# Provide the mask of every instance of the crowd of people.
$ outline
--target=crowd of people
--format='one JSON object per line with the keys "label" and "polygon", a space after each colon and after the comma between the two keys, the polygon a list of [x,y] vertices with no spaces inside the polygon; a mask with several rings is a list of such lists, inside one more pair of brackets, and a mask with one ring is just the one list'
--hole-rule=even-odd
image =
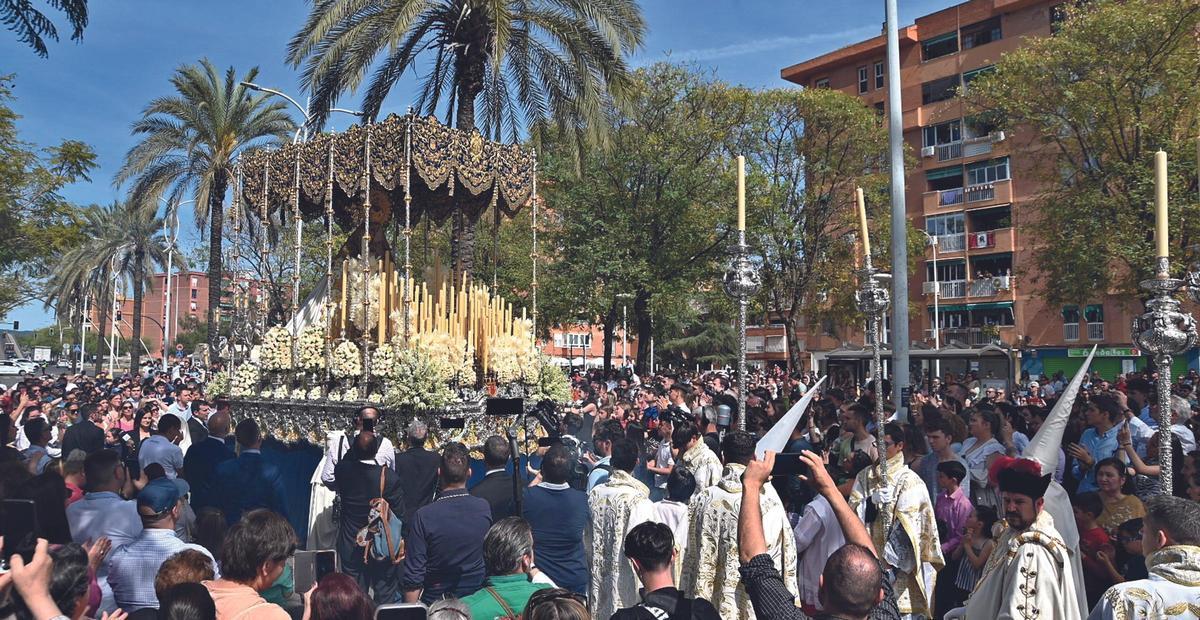
{"label": "crowd of people", "polygon": [[[492,435],[478,447],[452,443],[432,451],[427,424],[416,419],[396,438],[380,432],[381,409],[367,405],[328,438],[312,472],[307,515],[293,514],[304,502],[270,449],[270,433],[225,400],[206,398],[203,368],[180,364],[168,372],[28,377],[0,394],[0,493],[6,567],[0,575],[0,618],[366,619],[383,609],[421,606],[430,618],[560,620],[689,618],[730,620],[828,618],[1119,618],[1200,617],[1200,392],[1195,370],[1174,382],[1170,403],[1173,485],[1162,488],[1155,376],[1134,372],[1109,381],[1094,374],[1026,379],[1007,390],[971,375],[947,376],[916,391],[908,413],[897,413],[884,380],[881,428],[872,386],[843,380],[830,385],[774,368],[748,376],[745,430],[739,430],[737,388],[728,372],[683,373],[640,377],[631,372],[574,372],[573,402],[558,409],[536,454],[513,456],[514,440]],[[335,570],[304,576],[297,549],[336,550]],[[773,428],[787,437],[776,446],[762,438]]]}

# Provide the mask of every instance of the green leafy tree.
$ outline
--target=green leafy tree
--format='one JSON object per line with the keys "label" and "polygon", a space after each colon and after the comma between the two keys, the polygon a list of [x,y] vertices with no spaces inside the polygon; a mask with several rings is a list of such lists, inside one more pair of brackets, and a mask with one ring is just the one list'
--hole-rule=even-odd
{"label": "green leafy tree", "polygon": [[208,310],[206,319],[210,350],[217,350],[217,314],[223,289],[222,247],[225,197],[234,173],[235,162],[241,151],[288,139],[296,126],[285,110],[285,104],[253,93],[241,85],[241,81],[254,81],[258,71],[255,67],[239,79],[231,66],[223,75],[205,58],[197,65],[186,65],[178,69],[170,81],[176,93],[152,100],[132,127],[132,133],[141,140],[129,150],[115,180],[117,184],[132,183],[132,195],[152,198],[166,195],[170,204],[179,204],[187,194],[193,196],[197,227],[203,232],[207,228],[208,245]]}
{"label": "green leafy tree", "polygon": [[611,128],[611,148],[586,154],[578,176],[566,140],[547,140],[543,159],[546,197],[559,219],[542,252],[548,262],[544,291],[546,323],[599,318],[605,329],[607,358],[611,357],[611,340],[619,325],[621,305],[627,303],[638,342],[637,367],[645,368],[649,358],[649,344],[652,334],[675,335],[660,329],[678,317],[696,314],[691,306],[703,292],[718,291],[719,262],[732,239],[731,228],[735,215],[735,187],[730,154],[751,117],[753,99],[751,91],[730,86],[686,67],[658,64],[638,71],[630,103]]}
{"label": "green leafy tree", "polygon": [[[481,129],[488,138],[516,140],[521,128],[551,123],[580,142],[598,138],[614,105],[625,100],[630,84],[625,58],[641,46],[646,27],[636,0],[389,0],[383,3],[358,0],[316,0],[305,23],[289,42],[287,59],[295,68],[303,67],[302,82],[312,93],[310,110],[317,125],[323,124],[330,108],[346,90],[356,91],[366,83],[361,106],[368,119],[375,119],[388,93],[403,74],[421,65],[422,72],[415,104],[420,113],[433,115],[444,105],[447,119],[461,130]],[[481,213],[458,213],[454,229],[453,262],[459,273],[473,273],[475,226]]]}
{"label": "green leafy tree", "polygon": [[1170,171],[1172,257],[1179,263],[1197,257],[1193,248],[1200,240],[1200,203],[1197,199],[1196,139],[1200,129],[1200,7],[1194,0],[1098,0],[1087,3],[1069,3],[1056,35],[1032,40],[998,60],[995,71],[972,82],[963,95],[982,114],[989,114],[1004,128],[1017,130],[1018,148],[1037,157],[1039,192],[1032,200],[1031,219],[1016,224],[1034,240],[1034,259],[1043,295],[1052,303],[1084,303],[1106,293],[1134,294],[1137,282],[1153,274],[1153,152],[1163,148],[1173,160]]}
{"label": "green leafy tree", "polygon": [[[29,0],[0,0],[0,22],[9,30],[16,34],[19,42],[29,45],[37,55],[44,58],[48,56],[47,39],[59,41],[58,29],[49,17]],[[88,13],[87,0],[47,0],[46,4],[64,14],[72,28],[71,40],[82,41],[83,32],[88,23]]]}
{"label": "green leafy tree", "polygon": [[86,144],[69,139],[49,148],[40,148],[19,139],[18,117],[10,106],[13,97],[11,88],[12,76],[0,76],[0,239],[4,240],[0,245],[0,318],[28,301],[44,298],[43,289],[57,255],[77,245],[83,239],[77,209],[59,193],[65,186],[78,181],[90,181],[89,175],[96,165],[96,155]]}

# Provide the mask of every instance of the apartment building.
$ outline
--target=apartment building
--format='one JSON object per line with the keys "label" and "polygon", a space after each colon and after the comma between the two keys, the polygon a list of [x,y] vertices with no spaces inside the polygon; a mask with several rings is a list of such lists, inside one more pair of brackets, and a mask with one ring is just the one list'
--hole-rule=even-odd
{"label": "apartment building", "polygon": [[[1101,353],[1093,367],[1108,377],[1147,363],[1131,344],[1130,319],[1142,309],[1137,301],[1100,294],[1083,305],[1051,306],[1037,293],[1041,282],[1032,258],[1032,230],[1041,220],[1032,205],[1041,178],[1034,135],[1023,129],[1004,131],[984,115],[977,115],[958,98],[959,88],[969,89],[971,81],[990,70],[1003,53],[1017,49],[1030,37],[1052,36],[1062,0],[972,0],[916,19],[899,32],[903,137],[918,163],[907,172],[905,195],[909,220],[931,238],[922,266],[910,271],[910,305],[921,309],[909,325],[915,347],[933,347],[936,330],[943,347],[981,348],[994,343],[1010,351],[1032,375],[1077,369],[1091,344],[1101,345]],[[783,79],[807,88],[833,88],[856,96],[887,120],[886,41],[882,34],[782,69]],[[969,369],[950,366],[953,373]]]}

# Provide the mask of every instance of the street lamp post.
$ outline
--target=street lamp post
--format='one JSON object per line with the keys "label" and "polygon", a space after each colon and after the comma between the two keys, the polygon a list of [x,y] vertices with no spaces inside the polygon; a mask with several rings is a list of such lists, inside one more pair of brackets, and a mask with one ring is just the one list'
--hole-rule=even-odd
{"label": "street lamp post", "polygon": [[[194,198],[184,201],[176,202],[174,208],[168,207],[167,217],[164,218],[164,237],[168,237],[168,259],[165,286],[166,290],[164,303],[165,305],[163,326],[162,361],[164,373],[168,370],[168,351],[170,332],[168,327],[171,323],[173,252],[179,234],[178,211],[182,205],[195,202]],[[168,221],[173,218],[173,234],[168,233]]]}
{"label": "street lamp post", "polygon": [[[937,354],[934,358],[934,376],[940,377],[940,350],[941,346],[940,333],[940,284],[938,270],[938,259],[939,241],[937,236],[922,231],[926,236],[933,250],[933,280],[934,312],[933,333],[935,348]],[[932,377],[930,380],[930,389],[932,389]]]}

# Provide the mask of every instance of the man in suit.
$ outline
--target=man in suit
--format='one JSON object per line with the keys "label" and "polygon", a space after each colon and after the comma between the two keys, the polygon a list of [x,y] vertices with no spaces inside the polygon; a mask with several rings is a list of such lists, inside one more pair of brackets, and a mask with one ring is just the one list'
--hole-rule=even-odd
{"label": "man in suit", "polygon": [[90,420],[92,413],[96,408],[96,404],[77,405],[72,403],[68,408],[73,424],[67,429],[63,437],[61,446],[64,459],[75,449],[83,450],[87,454],[91,454],[104,448],[104,431]]}
{"label": "man in suit", "polygon": [[487,500],[491,508],[493,523],[510,516],[516,515],[514,495],[513,477],[505,470],[511,455],[510,443],[504,438],[493,434],[486,441],[483,448],[484,459],[487,470],[485,477],[470,489],[470,495]]}
{"label": "man in suit", "polygon": [[261,453],[262,437],[258,424],[253,419],[245,419],[236,426],[235,435],[242,452],[237,458],[220,463],[215,470],[216,486],[221,507],[225,512],[227,523],[231,525],[239,521],[242,513],[259,508],[266,508],[286,517],[288,516],[286,497],[281,470],[273,464],[265,462]]}
{"label": "man in suit", "polygon": [[355,579],[363,592],[370,592],[377,603],[390,603],[396,600],[399,566],[388,560],[364,560],[364,550],[356,544],[357,533],[367,525],[370,511],[370,500],[381,497],[387,500],[390,509],[397,514],[404,514],[405,500],[403,485],[397,473],[375,461],[381,442],[373,431],[362,431],[354,438],[350,451],[336,464],[334,476],[341,500],[341,517],[337,539],[337,549],[341,562],[342,572]]}
{"label": "man in suit", "polygon": [[407,436],[409,448],[395,458],[395,469],[402,483],[406,503],[403,521],[407,530],[417,509],[430,503],[437,489],[437,472],[442,459],[439,454],[424,448],[428,432],[426,424],[419,420],[414,420],[408,427]]}
{"label": "man in suit", "polygon": [[208,432],[206,423],[211,411],[211,407],[207,402],[200,400],[194,400],[191,404],[192,417],[187,420],[191,443],[193,445],[203,442],[208,436]]}
{"label": "man in suit", "polygon": [[184,459],[184,467],[188,481],[191,487],[191,504],[198,512],[202,507],[220,507],[216,469],[220,464],[234,459],[236,455],[222,438],[228,435],[231,421],[228,413],[215,413],[208,417],[205,440],[198,442],[194,442],[187,452]]}

